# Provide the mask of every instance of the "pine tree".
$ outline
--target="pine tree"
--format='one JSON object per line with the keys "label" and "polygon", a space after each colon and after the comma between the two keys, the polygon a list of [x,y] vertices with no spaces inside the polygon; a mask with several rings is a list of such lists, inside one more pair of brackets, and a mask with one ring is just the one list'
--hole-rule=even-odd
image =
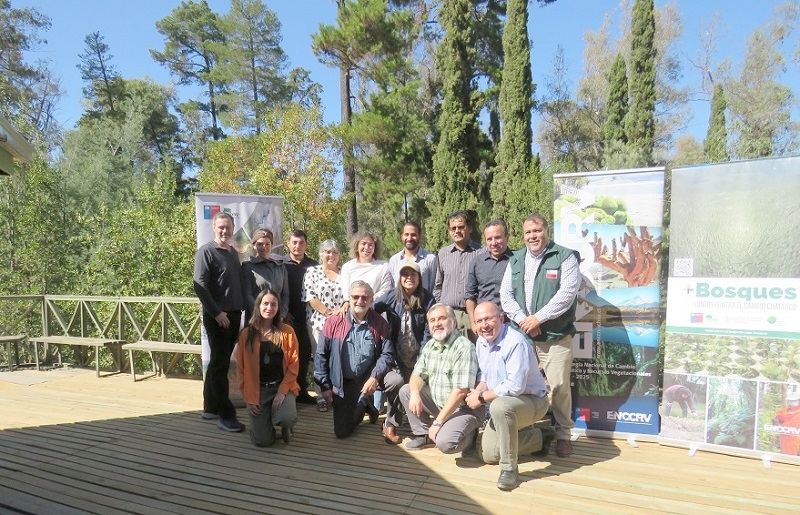
{"label": "pine tree", "polygon": [[655,131],[656,77],[655,23],[654,0],[636,0],[632,11],[630,74],[630,90],[631,104],[625,122],[625,127],[629,145],[640,161],[639,166],[653,165],[653,155]]}
{"label": "pine tree", "polygon": [[204,87],[208,102],[192,101],[182,104],[181,109],[185,112],[195,111],[211,117],[211,127],[205,129],[215,141],[224,136],[219,120],[219,115],[224,106],[218,105],[217,96],[225,92],[225,84],[217,81],[214,76],[214,70],[219,62],[219,50],[225,43],[225,36],[219,15],[211,10],[206,0],[198,2],[189,1],[183,2],[164,18],[156,23],[156,29],[166,38],[163,51],[150,50],[151,56],[158,62],[168,67],[178,78],[180,84],[197,84]]}
{"label": "pine tree", "polygon": [[727,135],[725,111],[727,106],[723,88],[721,84],[716,84],[714,88],[711,104],[711,108],[708,131],[703,145],[706,158],[710,162],[725,162],[729,161],[729,155],[727,149]]}
{"label": "pine tree", "polygon": [[431,203],[431,214],[426,227],[428,245],[434,249],[447,241],[446,218],[449,213],[458,210],[469,210],[477,208],[475,172],[478,166],[478,133],[477,118],[472,102],[473,86],[472,82],[475,47],[475,40],[471,18],[472,1],[468,0],[447,0],[441,5],[440,22],[445,34],[438,48],[437,68],[442,84],[442,105],[438,123],[439,139],[433,159],[433,185]]}
{"label": "pine tree", "polygon": [[507,221],[512,238],[521,241],[521,220],[531,211],[530,190],[521,187],[532,170],[532,145],[531,112],[533,105],[533,87],[531,70],[529,40],[527,28],[528,12],[526,0],[509,0],[503,38],[504,64],[500,89],[500,116],[502,132],[497,159],[497,165],[491,186],[491,197],[494,218],[501,218]]}

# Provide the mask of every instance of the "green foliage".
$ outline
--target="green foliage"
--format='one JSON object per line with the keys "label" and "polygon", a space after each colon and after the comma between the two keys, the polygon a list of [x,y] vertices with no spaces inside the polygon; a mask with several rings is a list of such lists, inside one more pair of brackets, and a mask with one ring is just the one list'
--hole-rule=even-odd
{"label": "green foliage", "polygon": [[730,159],[727,150],[727,134],[725,113],[727,106],[725,98],[724,90],[721,84],[716,84],[714,88],[711,104],[711,110],[709,118],[709,125],[704,145],[704,150],[707,161],[713,163],[722,162],[726,162]]}
{"label": "green foliage", "polygon": [[426,232],[429,246],[436,249],[447,241],[446,218],[448,214],[457,210],[475,210],[477,203],[478,136],[477,115],[474,109],[472,79],[475,48],[474,35],[470,18],[471,4],[470,0],[454,0],[441,5],[440,22],[445,32],[444,37],[438,48],[437,66],[442,82],[442,109],[438,121],[439,139],[433,159],[433,187],[430,206],[431,216],[426,223]]}
{"label": "green foliage", "polygon": [[216,141],[224,135],[218,121],[221,107],[217,105],[217,95],[224,93],[226,84],[215,77],[214,72],[220,60],[219,54],[220,48],[226,44],[227,38],[223,30],[220,16],[211,10],[206,0],[202,0],[198,3],[190,0],[183,2],[166,17],[156,23],[156,29],[166,38],[163,50],[149,50],[153,59],[165,66],[178,77],[179,84],[186,85],[196,84],[205,88],[205,95],[208,101],[184,104],[184,109],[193,109],[210,115],[210,126],[204,131]]}
{"label": "green foliage", "polygon": [[62,94],[58,80],[48,68],[48,60],[38,60],[33,63],[26,61],[27,56],[45,41],[41,33],[48,30],[51,25],[50,18],[44,15],[34,8],[15,9],[11,7],[9,0],[0,0],[0,73],[0,114],[13,121],[17,129],[33,141],[41,141],[48,145],[57,140],[58,127],[54,117],[57,102]]}
{"label": "green foliage", "polygon": [[220,103],[227,108],[220,113],[221,120],[237,132],[251,132],[260,133],[264,127],[264,115],[269,106],[286,101],[291,97],[289,84],[284,74],[287,58],[281,46],[281,25],[276,14],[260,0],[233,0],[228,14],[221,19],[221,28],[226,36],[223,44],[213,45],[220,61],[211,73],[215,80],[227,85],[224,93],[219,96]]}
{"label": "green foliage", "polygon": [[312,243],[328,238],[344,241],[342,222],[346,197],[335,198],[333,180],[337,172],[331,157],[333,143],[329,127],[323,125],[319,108],[305,108],[295,104],[284,108],[279,107],[267,112],[265,120],[265,130],[260,134],[249,136],[232,136],[211,145],[208,159],[198,177],[201,190],[222,193],[280,195],[284,196],[284,223],[286,227],[302,228],[307,232]]}
{"label": "green foliage", "polygon": [[182,169],[176,162],[179,157],[174,143],[178,132],[177,119],[167,110],[174,101],[171,91],[150,80],[117,80],[122,82],[124,94],[117,100],[115,113],[108,113],[102,106],[81,118],[77,129],[66,132],[63,154],[57,164],[64,179],[69,201],[86,212],[93,212],[104,204],[108,210],[131,203],[133,190],[160,166],[169,166],[177,180],[182,176]]}
{"label": "green foliage", "polygon": [[86,49],[79,57],[81,61],[77,66],[81,73],[81,77],[85,82],[83,90],[84,98],[91,104],[84,117],[105,115],[110,116],[118,113],[116,104],[120,103],[125,96],[124,83],[115,68],[110,62],[113,57],[108,46],[98,31],[85,36]]}
{"label": "green foliage", "polygon": [[131,204],[110,214],[105,206],[91,215],[85,222],[98,229],[84,236],[85,241],[93,250],[86,264],[83,281],[73,286],[73,293],[117,296],[193,296],[191,281],[194,251],[196,244],[193,203],[178,200],[174,197],[175,177],[167,167],[161,167],[152,178],[142,183],[134,192]]}
{"label": "green foliage", "polygon": [[60,291],[72,283],[75,268],[71,260],[75,247],[70,236],[74,229],[74,220],[65,213],[65,197],[59,173],[50,167],[40,157],[31,163],[17,167],[17,172],[12,178],[0,177],[0,252],[4,264],[0,269],[0,293],[24,295]]}
{"label": "green foliage", "polygon": [[636,152],[636,157],[641,159],[637,166],[653,165],[653,156],[655,128],[656,79],[655,16],[653,0],[636,0],[633,9],[631,32],[630,84],[630,108],[625,119],[625,130],[629,144]]}
{"label": "green foliage", "polygon": [[800,124],[791,120],[793,97],[790,87],[777,81],[778,77],[785,69],[785,60],[777,47],[788,35],[785,20],[777,19],[748,37],[744,63],[739,76],[726,84],[725,93],[731,118],[730,123],[730,154],[737,159],[748,159],[791,154],[800,147]]}
{"label": "green foliage", "polygon": [[617,54],[608,77],[609,85],[608,97],[606,103],[606,119],[602,126],[602,135],[605,148],[609,150],[614,142],[623,143],[627,143],[627,136],[625,132],[624,121],[628,111],[628,99],[629,91],[627,77],[627,68],[622,54]]}
{"label": "green foliage", "polygon": [[509,0],[507,10],[507,16],[503,38],[504,63],[500,93],[500,119],[502,123],[502,135],[497,156],[497,166],[494,172],[491,188],[491,201],[493,208],[493,217],[508,221],[510,236],[516,241],[521,239],[521,220],[531,212],[530,193],[530,183],[540,178],[533,173],[531,148],[532,144],[531,113],[533,106],[533,88],[530,64],[530,52],[527,27],[528,13],[526,0]]}

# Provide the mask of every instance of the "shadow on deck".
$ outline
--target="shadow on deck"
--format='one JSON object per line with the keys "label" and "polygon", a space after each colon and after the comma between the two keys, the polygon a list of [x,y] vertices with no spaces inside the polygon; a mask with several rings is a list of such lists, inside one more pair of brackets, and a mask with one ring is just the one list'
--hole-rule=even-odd
{"label": "shadow on deck", "polygon": [[[582,438],[575,443],[575,454],[567,459],[521,460],[522,485],[513,492],[501,492],[494,486],[500,469],[472,460],[445,456],[432,449],[414,453],[384,443],[378,425],[363,424],[352,437],[340,441],[333,437],[331,413],[319,414],[314,406],[299,406],[300,419],[292,442],[263,449],[252,446],[247,433],[232,434],[219,431],[212,422],[201,421],[198,411],[175,410],[196,391],[199,404],[199,382],[157,378],[133,385],[126,375],[97,379],[90,372],[67,380],[9,385],[0,374],[0,413],[15,413],[21,422],[0,431],[0,512],[45,513],[440,513],[479,513],[600,512],[628,513],[655,512],[798,512],[800,503],[796,498],[797,466],[775,464],[770,470],[753,460],[708,454],[688,458],[683,450],[642,442],[636,449],[621,441]],[[69,421],[70,410],[91,410],[94,420],[28,426],[19,411],[36,410],[36,398],[43,399],[39,409],[52,410],[52,419]],[[169,404],[172,388],[183,399]],[[158,397],[149,404],[146,396]],[[133,413],[120,417],[120,410]]]}

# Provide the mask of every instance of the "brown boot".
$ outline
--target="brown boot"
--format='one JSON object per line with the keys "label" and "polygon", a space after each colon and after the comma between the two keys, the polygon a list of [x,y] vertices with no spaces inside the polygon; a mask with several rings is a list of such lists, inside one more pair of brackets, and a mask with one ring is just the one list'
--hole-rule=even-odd
{"label": "brown boot", "polygon": [[383,435],[386,443],[394,445],[398,445],[402,442],[402,438],[397,435],[397,432],[395,427],[384,425],[383,430]]}
{"label": "brown boot", "polygon": [[563,458],[568,457],[572,454],[573,449],[572,448],[572,442],[567,439],[558,439],[556,446],[556,455]]}

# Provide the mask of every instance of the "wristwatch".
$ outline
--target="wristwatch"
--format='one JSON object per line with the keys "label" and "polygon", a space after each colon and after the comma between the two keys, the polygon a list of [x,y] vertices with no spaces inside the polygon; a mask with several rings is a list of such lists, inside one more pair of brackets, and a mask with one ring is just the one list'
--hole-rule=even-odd
{"label": "wristwatch", "polygon": [[483,396],[484,391],[480,391],[478,395],[478,400],[483,404],[487,403],[486,402]]}
{"label": "wristwatch", "polygon": [[437,420],[434,420],[432,424],[435,427],[441,427],[442,425],[442,423]]}

